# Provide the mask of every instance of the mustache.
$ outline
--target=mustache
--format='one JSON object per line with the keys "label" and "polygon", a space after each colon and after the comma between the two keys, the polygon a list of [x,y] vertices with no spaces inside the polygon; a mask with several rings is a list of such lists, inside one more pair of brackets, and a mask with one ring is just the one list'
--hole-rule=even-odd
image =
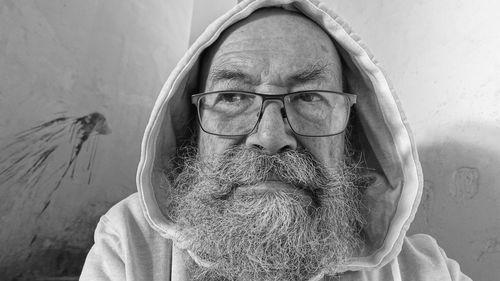
{"label": "mustache", "polygon": [[194,150],[190,151],[184,159],[183,172],[178,175],[174,183],[175,187],[187,192],[199,183],[189,175],[199,175],[198,178],[214,187],[210,190],[212,198],[225,199],[236,189],[243,186],[251,186],[265,181],[276,180],[293,186],[311,196],[313,201],[322,195],[323,188],[331,183],[333,179],[338,180],[343,174],[327,168],[316,160],[312,154],[304,149],[290,150],[277,154],[270,155],[260,149],[242,146],[233,146],[219,154],[202,157]]}

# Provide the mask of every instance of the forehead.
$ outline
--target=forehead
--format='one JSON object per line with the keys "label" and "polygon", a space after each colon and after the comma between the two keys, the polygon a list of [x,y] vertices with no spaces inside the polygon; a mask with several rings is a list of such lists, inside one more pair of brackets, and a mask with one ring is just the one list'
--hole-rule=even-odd
{"label": "forehead", "polygon": [[210,81],[210,73],[215,70],[226,69],[238,69],[258,76],[273,75],[274,78],[283,80],[289,75],[318,64],[325,66],[332,72],[339,72],[340,62],[333,42],[323,29],[309,19],[299,14],[275,8],[259,10],[244,20],[239,22],[226,30],[212,47],[207,51],[202,63],[202,79]]}
{"label": "forehead", "polygon": [[244,20],[237,23],[227,30],[222,34],[218,50],[235,47],[235,44],[244,43],[257,47],[280,47],[286,47],[283,49],[298,48],[309,46],[321,46],[326,49],[333,44],[328,35],[315,23],[303,15],[275,8],[262,10],[256,12]]}

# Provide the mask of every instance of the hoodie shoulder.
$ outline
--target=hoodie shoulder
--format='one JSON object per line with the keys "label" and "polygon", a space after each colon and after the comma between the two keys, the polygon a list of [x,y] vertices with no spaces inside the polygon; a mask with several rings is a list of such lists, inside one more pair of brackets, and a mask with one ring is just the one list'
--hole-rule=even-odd
{"label": "hoodie shoulder", "polygon": [[[424,281],[471,281],[471,279],[461,272],[460,268],[457,262],[447,257],[443,250],[439,246],[434,238],[425,234],[418,234],[404,238],[401,251],[399,252],[398,256],[379,269],[360,271],[356,271],[346,272],[340,280],[345,281],[364,280],[403,281],[401,280]],[[336,279],[326,279],[329,280],[338,280]]]}
{"label": "hoodie shoulder", "polygon": [[136,192],[113,206],[101,219],[101,221],[105,221],[108,227],[112,228],[121,239],[124,242],[132,244],[136,247],[140,244],[145,247],[152,244],[159,243],[166,243],[171,244],[171,240],[162,237],[158,232],[153,229],[147,221],[144,215],[143,209],[140,203],[139,194]]}
{"label": "hoodie shoulder", "polygon": [[99,221],[94,236],[94,244],[87,257],[80,280],[170,280],[170,270],[169,265],[171,261],[172,241],[163,237],[154,231],[144,217],[137,193],[134,193],[111,208]]}
{"label": "hoodie shoulder", "polygon": [[148,231],[146,227],[144,227],[148,225],[144,217],[140,203],[138,193],[136,192],[121,201],[117,203],[111,208],[108,211],[101,220],[103,219],[107,220],[110,224],[119,229],[126,227],[130,228],[131,227],[140,229],[144,232]]}
{"label": "hoodie shoulder", "polygon": [[405,238],[401,251],[397,259],[401,274],[402,280],[441,280],[466,281],[471,279],[461,272],[460,266],[455,260],[448,258],[442,248],[437,243],[435,239],[426,234],[417,234]]}

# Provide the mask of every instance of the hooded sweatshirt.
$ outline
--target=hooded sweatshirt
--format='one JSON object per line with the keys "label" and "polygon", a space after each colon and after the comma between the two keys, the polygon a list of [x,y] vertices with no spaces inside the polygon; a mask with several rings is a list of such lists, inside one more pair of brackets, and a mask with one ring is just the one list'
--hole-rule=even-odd
{"label": "hooded sweatshirt", "polygon": [[[138,192],[118,203],[102,216],[97,226],[94,238],[95,242],[87,257],[80,280],[96,281],[113,280],[119,281],[170,280],[180,281],[189,280],[183,258],[187,243],[181,239],[178,228],[161,207],[171,185],[165,178],[164,173],[174,167],[177,148],[190,138],[195,114],[189,96],[196,93],[201,53],[208,47],[213,44],[224,30],[261,8],[275,7],[296,11],[315,22],[326,31],[334,43],[341,57],[346,91],[358,96],[355,111],[361,145],[367,166],[373,171],[374,180],[365,191],[363,200],[369,211],[365,230],[365,250],[352,257],[340,269],[336,264],[322,269],[310,280],[471,280],[461,272],[458,264],[453,260],[449,259],[433,238],[427,235],[405,236],[416,213],[422,191],[423,179],[415,143],[397,97],[377,63],[344,21],[326,6],[313,0],[248,0],[240,3],[210,25],[192,45],[169,76],[157,99],[144,134],[136,181]],[[202,267],[204,262],[192,256]]]}

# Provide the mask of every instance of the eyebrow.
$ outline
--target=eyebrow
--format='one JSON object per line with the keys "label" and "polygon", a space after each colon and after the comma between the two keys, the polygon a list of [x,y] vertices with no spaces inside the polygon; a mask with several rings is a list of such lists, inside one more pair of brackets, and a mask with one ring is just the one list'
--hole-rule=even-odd
{"label": "eyebrow", "polygon": [[[286,81],[292,85],[303,84],[314,81],[322,80],[326,80],[330,75],[330,71],[328,68],[329,64],[324,62],[316,62],[308,65],[303,69],[295,73],[288,77]],[[231,69],[220,67],[222,68],[216,68],[211,71],[209,75],[210,79],[212,83],[216,84],[220,82],[229,82],[234,81],[247,83],[251,85],[257,85],[260,83],[259,79],[235,67]]]}
{"label": "eyebrow", "polygon": [[329,76],[330,70],[329,72],[328,67],[329,63],[318,62],[308,65],[306,68],[295,73],[287,79],[290,83],[294,84],[298,84],[327,79]]}
{"label": "eyebrow", "polygon": [[215,84],[224,81],[235,81],[233,80],[249,83],[253,85],[259,84],[257,80],[253,77],[247,73],[243,72],[243,71],[236,68],[232,69],[222,68],[216,68],[211,71],[210,76],[210,80]]}

